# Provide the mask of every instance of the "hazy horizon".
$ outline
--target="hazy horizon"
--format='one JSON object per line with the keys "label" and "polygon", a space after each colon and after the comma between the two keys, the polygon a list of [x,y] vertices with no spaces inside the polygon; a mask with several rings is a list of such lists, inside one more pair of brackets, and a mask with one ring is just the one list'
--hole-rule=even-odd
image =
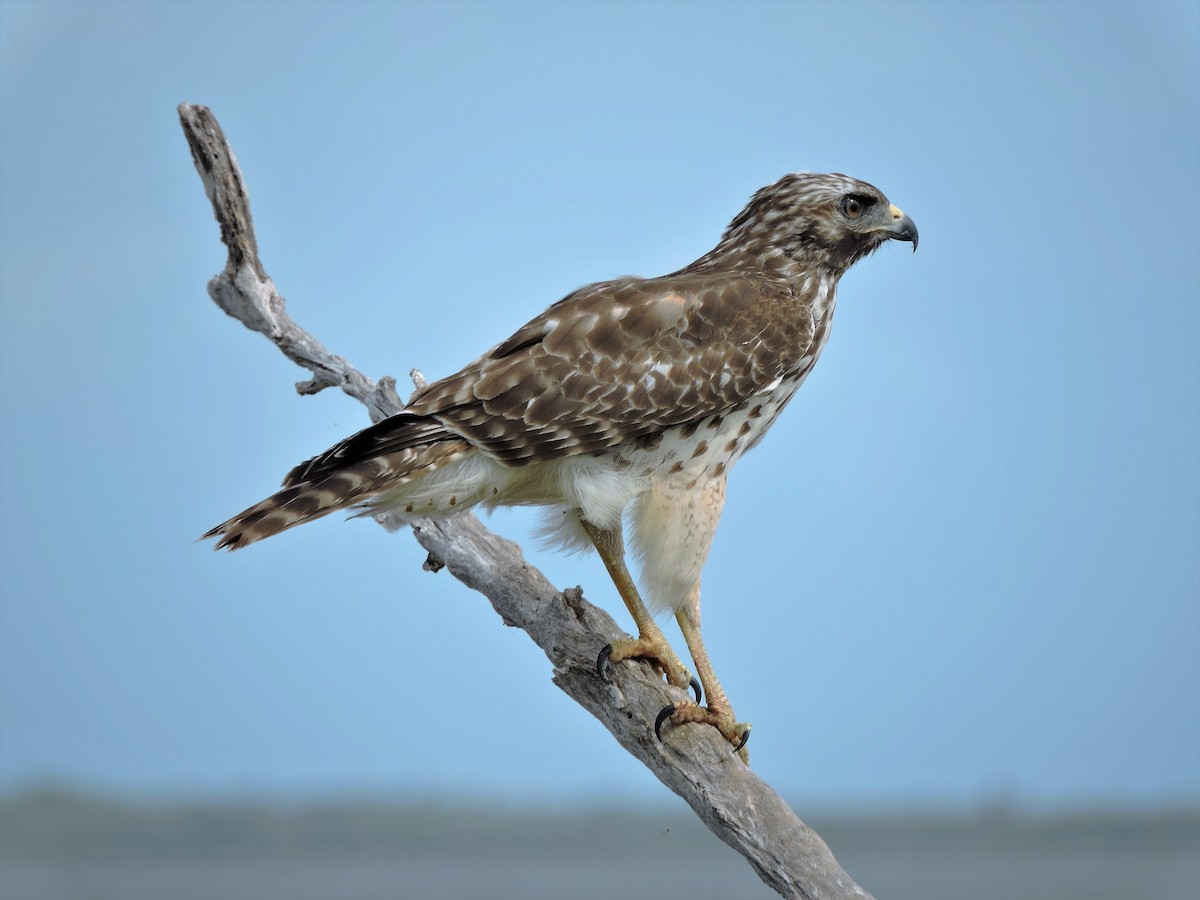
{"label": "hazy horizon", "polygon": [[[169,896],[305,900],[349,895],[364,900],[404,897],[473,898],[608,898],[612,873],[637,882],[644,893],[666,896],[769,898],[777,895],[756,879],[746,862],[722,844],[684,807],[530,810],[479,804],[351,802],[296,804],[200,802],[173,804],[121,804],[78,795],[49,793],[0,803],[0,894],[31,900],[76,900],[118,896],[126,900]],[[852,876],[875,895],[890,900],[951,900],[967,896],[982,900],[1126,900],[1133,896],[1166,900],[1189,900],[1200,877],[1200,810],[1034,816],[995,807],[970,814],[813,815],[806,817]]]}

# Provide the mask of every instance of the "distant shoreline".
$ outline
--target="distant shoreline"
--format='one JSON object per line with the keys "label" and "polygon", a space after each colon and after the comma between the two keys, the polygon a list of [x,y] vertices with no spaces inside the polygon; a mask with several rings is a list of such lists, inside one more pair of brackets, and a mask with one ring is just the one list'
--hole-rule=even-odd
{"label": "distant shoreline", "polygon": [[[590,853],[624,856],[692,854],[689,846],[710,836],[688,810],[641,805],[543,809],[478,803],[462,797],[410,800],[359,796],[303,800],[218,798],[148,799],[41,786],[0,796],[0,858],[141,859],[203,856],[209,858],[434,853],[449,847],[460,853],[519,854],[531,851],[569,856],[581,845]],[[826,812],[805,818],[832,845],[883,847],[928,844],[944,848],[1054,846],[1105,848],[1133,846],[1200,850],[1200,806],[1141,809],[1092,808],[1034,812],[995,804],[973,810],[931,809]],[[671,833],[675,839],[653,840]]]}

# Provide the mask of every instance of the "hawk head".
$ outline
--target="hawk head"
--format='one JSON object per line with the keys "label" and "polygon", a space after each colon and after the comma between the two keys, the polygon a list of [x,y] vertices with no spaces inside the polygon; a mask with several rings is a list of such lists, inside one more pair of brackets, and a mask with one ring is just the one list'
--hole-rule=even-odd
{"label": "hawk head", "polygon": [[888,240],[909,241],[916,250],[919,232],[912,220],[886,198],[877,187],[842,174],[792,173],[757,191],[745,208],[731,221],[719,245],[702,260],[709,265],[724,262],[740,266],[756,266],[794,276],[819,269],[837,276]]}

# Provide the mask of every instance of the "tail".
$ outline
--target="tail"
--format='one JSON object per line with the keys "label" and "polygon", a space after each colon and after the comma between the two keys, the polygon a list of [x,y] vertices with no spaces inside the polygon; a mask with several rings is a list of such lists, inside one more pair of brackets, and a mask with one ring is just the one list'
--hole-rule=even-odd
{"label": "tail", "polygon": [[402,413],[384,420],[356,434],[293,469],[285,479],[281,490],[206,532],[200,540],[217,538],[216,548],[234,550],[341,509],[360,506],[381,493],[424,476],[470,450],[470,445],[432,418]]}

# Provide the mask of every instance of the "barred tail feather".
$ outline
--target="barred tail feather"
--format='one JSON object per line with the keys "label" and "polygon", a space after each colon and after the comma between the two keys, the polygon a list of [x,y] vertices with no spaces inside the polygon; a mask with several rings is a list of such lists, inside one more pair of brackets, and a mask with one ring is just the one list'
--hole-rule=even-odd
{"label": "barred tail feather", "polygon": [[470,449],[462,440],[441,440],[429,445],[408,448],[343,465],[335,469],[326,466],[311,480],[297,480],[295,476],[303,467],[298,467],[286,481],[284,488],[205,533],[201,539],[218,539],[215,549],[235,550],[293,527],[322,517],[338,510],[362,506],[380,494],[423,477],[449,460],[460,456]]}

